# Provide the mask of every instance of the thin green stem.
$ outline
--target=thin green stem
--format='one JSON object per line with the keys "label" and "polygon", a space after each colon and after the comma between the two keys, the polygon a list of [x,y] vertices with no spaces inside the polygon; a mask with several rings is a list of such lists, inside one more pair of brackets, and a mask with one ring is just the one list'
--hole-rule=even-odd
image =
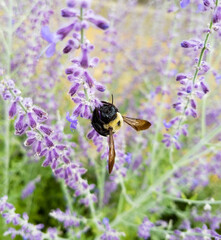
{"label": "thin green stem", "polygon": [[[85,29],[81,28],[81,44],[83,44],[84,40],[84,30]],[[80,18],[82,22],[83,20],[83,8],[80,8]]]}
{"label": "thin green stem", "polygon": [[104,185],[105,181],[106,169],[106,165],[104,160],[102,160],[101,163],[101,173],[99,179],[99,185],[98,183],[99,187],[99,208],[101,209],[103,205],[104,195]]}
{"label": "thin green stem", "polygon": [[[211,238],[212,236],[212,235],[204,233],[203,234],[195,232],[187,231],[189,232],[185,231],[187,232],[182,232],[183,236],[201,236],[204,240],[205,238],[206,237]],[[155,232],[164,234],[165,235],[169,234],[170,236],[170,234],[174,235],[175,234],[174,231],[170,230],[166,230],[159,227],[154,227],[150,229],[152,231],[150,232]],[[182,239],[182,238],[183,237],[179,238]]]}
{"label": "thin green stem", "polygon": [[214,200],[194,200],[182,198],[175,197],[167,194],[163,194],[158,192],[156,192],[158,195],[163,197],[164,198],[170,199],[174,201],[188,203],[190,206],[190,204],[201,205],[209,204],[210,205],[219,205],[221,204],[221,200],[216,201]]}
{"label": "thin green stem", "polygon": [[117,211],[117,212],[116,216],[120,215],[122,211],[123,207],[124,199],[122,191],[121,192],[118,202]]}
{"label": "thin green stem", "polygon": [[[5,100],[4,107],[4,119],[5,117],[4,125],[5,129],[4,144],[4,151],[5,155],[4,159],[5,163],[4,178],[5,176],[4,183],[4,194],[7,195],[8,195],[9,182],[9,174],[10,154],[10,124],[8,112],[9,108],[9,103],[6,101]],[[6,64],[7,68],[7,72],[8,76],[10,76],[11,64],[12,44],[12,28],[13,8],[13,4],[12,0],[9,1],[8,10],[9,10],[8,15],[8,31],[7,35],[8,39],[7,40],[8,44],[7,53],[7,62]]]}
{"label": "thin green stem", "polygon": [[203,138],[205,136],[206,132],[206,108],[207,96],[204,96],[202,103],[202,109],[201,124],[201,138]]}
{"label": "thin green stem", "polygon": [[125,184],[124,186],[124,181],[121,175],[119,176],[120,180],[120,183],[122,191],[122,193],[125,199],[129,204],[133,206],[134,204],[135,206],[135,204],[128,195],[126,191]]}
{"label": "thin green stem", "polygon": [[5,168],[4,173],[5,177],[4,182],[4,195],[8,195],[9,183],[9,171],[10,153],[10,134],[9,136],[10,128],[10,124],[8,112],[9,108],[9,106],[8,102],[5,102],[5,107],[4,116],[5,120],[4,124],[5,132],[4,140],[5,154]]}
{"label": "thin green stem", "polygon": [[67,202],[67,206],[71,213],[75,212],[74,211],[71,197],[68,190],[67,186],[64,181],[63,179],[59,179],[59,181],[61,185],[64,196],[66,198]]}

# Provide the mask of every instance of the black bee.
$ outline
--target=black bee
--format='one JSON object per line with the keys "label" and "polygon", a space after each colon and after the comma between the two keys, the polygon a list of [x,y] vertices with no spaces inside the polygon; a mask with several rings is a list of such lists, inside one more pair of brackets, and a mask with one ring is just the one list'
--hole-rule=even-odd
{"label": "black bee", "polygon": [[114,165],[115,159],[115,151],[113,135],[115,133],[123,126],[123,122],[125,122],[137,131],[145,130],[149,128],[151,125],[151,123],[145,120],[137,119],[124,116],[121,115],[118,110],[113,104],[113,95],[112,97],[112,103],[107,103],[109,102],[102,101],[102,105],[98,108],[94,109],[91,122],[93,127],[99,134],[103,136],[108,136],[109,134],[109,159],[108,164],[109,174],[111,173]]}

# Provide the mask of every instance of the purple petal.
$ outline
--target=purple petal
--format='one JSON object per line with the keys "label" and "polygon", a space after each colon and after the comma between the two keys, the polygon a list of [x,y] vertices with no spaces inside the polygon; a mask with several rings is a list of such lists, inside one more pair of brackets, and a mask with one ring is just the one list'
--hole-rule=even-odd
{"label": "purple petal", "polygon": [[54,38],[54,34],[50,32],[50,30],[48,26],[43,26],[41,29],[41,37],[45,40],[50,43],[52,43]]}
{"label": "purple petal", "polygon": [[185,8],[190,4],[190,0],[181,0],[180,4],[181,8]]}
{"label": "purple petal", "polygon": [[46,56],[49,57],[53,56],[55,52],[56,48],[55,50],[56,44],[55,43],[51,43],[48,47],[46,51]]}

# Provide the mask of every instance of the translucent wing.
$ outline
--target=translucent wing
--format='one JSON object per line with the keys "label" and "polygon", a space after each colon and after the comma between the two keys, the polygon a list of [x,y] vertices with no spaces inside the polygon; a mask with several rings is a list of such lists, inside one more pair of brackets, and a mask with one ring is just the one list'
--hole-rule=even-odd
{"label": "translucent wing", "polygon": [[115,162],[115,151],[114,142],[112,129],[110,127],[109,132],[109,159],[108,164],[109,174],[111,173]]}
{"label": "translucent wing", "polygon": [[151,125],[151,123],[145,120],[137,119],[124,116],[122,116],[124,121],[125,122],[137,131],[145,130],[149,128]]}

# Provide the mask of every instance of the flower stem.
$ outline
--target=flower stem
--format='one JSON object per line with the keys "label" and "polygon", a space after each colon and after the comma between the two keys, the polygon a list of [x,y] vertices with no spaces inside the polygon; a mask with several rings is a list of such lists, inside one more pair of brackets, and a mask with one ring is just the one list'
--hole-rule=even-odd
{"label": "flower stem", "polygon": [[[207,44],[209,39],[209,35],[210,36],[213,24],[213,18],[210,23],[209,29],[204,42],[203,47],[201,51],[199,59],[197,65],[194,75],[193,80],[193,85],[194,85],[199,72],[203,57],[206,49],[207,49]],[[216,7],[218,3],[218,0],[216,2]]]}
{"label": "flower stem", "polygon": [[214,205],[219,205],[221,204],[221,200],[216,201],[214,200],[193,200],[181,198],[176,197],[166,194],[164,194],[157,192],[158,195],[163,197],[164,198],[170,199],[174,201],[188,203],[188,204],[203,205],[207,204]]}
{"label": "flower stem", "polygon": [[8,195],[9,181],[9,176],[8,171],[9,173],[10,154],[10,147],[9,149],[10,143],[10,134],[9,136],[10,126],[9,116],[8,114],[9,106],[8,102],[5,102],[4,118],[5,118],[4,126],[5,130],[4,142],[5,156],[5,161],[4,180],[4,195]]}
{"label": "flower stem", "polygon": [[[8,195],[9,182],[9,176],[8,171],[9,173],[10,155],[10,124],[8,112],[9,110],[9,103],[6,101],[5,100],[4,107],[4,117],[5,119],[4,124],[5,130],[4,145],[5,155],[4,160],[5,158],[5,163],[4,178],[5,176],[4,183],[4,194],[7,195]],[[7,72],[8,76],[10,76],[11,70],[11,64],[12,44],[12,40],[13,28],[12,24],[13,16],[13,4],[12,0],[9,1],[8,10],[8,32],[7,37],[8,35],[7,43],[8,41],[7,56],[7,62],[6,64],[7,68]]]}
{"label": "flower stem", "polygon": [[[84,30],[85,29],[81,28],[81,44],[83,44],[84,40]],[[80,18],[82,22],[83,20],[83,8],[80,8]]]}
{"label": "flower stem", "polygon": [[201,137],[203,138],[205,136],[206,132],[206,106],[207,96],[208,95],[204,96],[202,104],[202,109],[201,124]]}

